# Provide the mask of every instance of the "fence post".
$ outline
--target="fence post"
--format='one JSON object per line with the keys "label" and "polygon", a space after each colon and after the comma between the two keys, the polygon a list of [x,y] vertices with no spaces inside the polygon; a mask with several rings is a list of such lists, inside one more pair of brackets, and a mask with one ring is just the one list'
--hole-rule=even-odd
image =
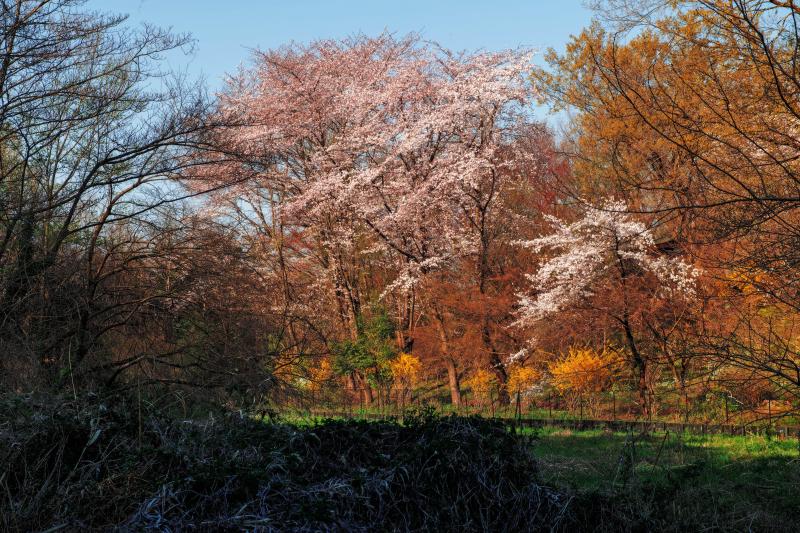
{"label": "fence post", "polygon": [[684,395],[684,422],[688,424],[689,416],[689,408],[688,393]]}
{"label": "fence post", "polygon": [[725,397],[724,395],[725,403],[725,419],[727,425],[729,418],[728,402],[728,399],[727,394]]}
{"label": "fence post", "polygon": [[771,404],[771,399],[768,399],[768,423],[770,430],[772,427],[772,423]]}
{"label": "fence post", "polygon": [[616,420],[616,403],[615,394],[614,390],[612,390],[612,420]]}

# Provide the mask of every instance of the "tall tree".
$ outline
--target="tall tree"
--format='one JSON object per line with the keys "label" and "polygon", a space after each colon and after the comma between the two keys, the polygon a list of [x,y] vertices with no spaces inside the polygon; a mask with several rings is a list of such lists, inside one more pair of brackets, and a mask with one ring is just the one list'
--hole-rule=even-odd
{"label": "tall tree", "polygon": [[520,301],[520,325],[531,324],[558,313],[569,311],[572,320],[608,317],[613,321],[627,350],[628,359],[639,395],[640,407],[645,415],[651,414],[653,405],[650,362],[655,358],[641,340],[648,333],[647,324],[674,322],[684,304],[680,301],[694,296],[696,272],[689,264],[678,258],[666,256],[658,252],[652,234],[644,224],[631,218],[624,203],[607,201],[602,209],[591,208],[574,223],[565,223],[552,217],[555,233],[522,243],[535,251],[550,250],[555,253],[529,276],[531,296],[523,295]]}
{"label": "tall tree", "polygon": [[[508,169],[525,163],[530,153],[506,151],[509,141],[529,119],[524,111],[533,91],[528,79],[529,54],[512,52],[464,55],[420,43],[415,37],[399,39],[386,34],[376,38],[359,37],[343,41],[323,41],[256,54],[255,67],[236,76],[221,100],[220,115],[239,124],[220,136],[224,151],[240,154],[240,164],[209,167],[209,178],[217,182],[248,176],[247,187],[276,192],[281,201],[270,208],[278,211],[284,228],[297,228],[313,241],[343,319],[354,339],[364,291],[357,262],[367,252],[379,251],[396,276],[381,288],[384,296],[392,295],[397,304],[403,350],[412,350],[413,330],[419,317],[417,286],[420,278],[468,256],[475,259],[475,283],[482,295],[487,292],[491,238],[489,221],[503,179],[512,174]],[[504,383],[504,369],[492,341],[487,314],[482,323],[484,357]]]}

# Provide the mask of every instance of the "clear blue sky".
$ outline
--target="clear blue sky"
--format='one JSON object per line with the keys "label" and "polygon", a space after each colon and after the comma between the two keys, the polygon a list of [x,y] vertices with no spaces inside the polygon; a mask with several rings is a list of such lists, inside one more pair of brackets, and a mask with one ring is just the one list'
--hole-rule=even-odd
{"label": "clear blue sky", "polygon": [[239,64],[248,60],[251,48],[270,49],[292,41],[307,42],[317,38],[342,37],[361,32],[372,35],[388,30],[401,34],[416,32],[449,48],[460,50],[488,49],[493,50],[526,46],[543,51],[550,46],[561,50],[570,36],[589,23],[592,13],[583,6],[582,0],[372,0],[103,0],[89,0],[88,5],[91,9],[112,13],[127,13],[133,23],[145,21],[180,32],[190,32],[197,41],[196,54],[191,58],[170,58],[170,63],[180,61],[193,74],[203,74],[212,89],[218,88],[225,73],[235,71]]}

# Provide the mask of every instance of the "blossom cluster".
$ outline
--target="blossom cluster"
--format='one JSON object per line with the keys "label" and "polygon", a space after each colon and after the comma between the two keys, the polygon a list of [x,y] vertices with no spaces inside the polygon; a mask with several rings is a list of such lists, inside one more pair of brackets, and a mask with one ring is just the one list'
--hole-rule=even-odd
{"label": "blossom cluster", "polygon": [[653,233],[645,224],[632,216],[624,202],[610,200],[597,207],[589,207],[583,216],[573,223],[566,223],[554,217],[547,217],[555,230],[552,234],[519,243],[537,253],[550,252],[552,256],[541,264],[535,272],[527,275],[532,294],[520,294],[520,323],[532,322],[585,301],[594,295],[596,288],[612,280],[632,275],[652,275],[658,282],[660,291],[673,296],[692,297],[698,270],[679,257],[671,257],[658,253]]}
{"label": "blossom cluster", "polygon": [[[400,256],[405,266],[396,286],[407,286],[423,272],[443,265],[454,258],[475,252],[476,240],[463,216],[510,157],[498,155],[509,131],[524,121],[533,90],[529,77],[530,53],[526,51],[457,54],[423,43],[413,36],[401,40],[384,34],[376,38],[360,37],[345,41],[319,41],[307,46],[296,45],[258,54],[254,67],[233,77],[221,98],[220,120],[230,125],[223,139],[233,152],[246,155],[247,187],[257,186],[280,192],[282,201],[275,207],[290,225],[324,228],[328,239],[351,240],[354,225],[371,231],[385,249]],[[231,169],[229,180],[242,174]]]}

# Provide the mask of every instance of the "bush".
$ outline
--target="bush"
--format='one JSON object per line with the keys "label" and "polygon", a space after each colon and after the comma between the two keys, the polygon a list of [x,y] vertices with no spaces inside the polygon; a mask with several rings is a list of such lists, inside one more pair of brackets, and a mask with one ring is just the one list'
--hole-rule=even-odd
{"label": "bush", "polygon": [[551,530],[565,504],[559,494],[539,485],[535,463],[525,442],[498,422],[476,418],[439,418],[425,414],[408,417],[404,423],[329,420],[306,428],[274,423],[268,424],[233,415],[196,421],[182,420],[149,410],[139,415],[138,406],[120,397],[113,400],[16,397],[0,401],[0,490],[6,495],[0,504],[0,528],[15,532],[62,526],[69,529],[170,530],[382,530]]}

